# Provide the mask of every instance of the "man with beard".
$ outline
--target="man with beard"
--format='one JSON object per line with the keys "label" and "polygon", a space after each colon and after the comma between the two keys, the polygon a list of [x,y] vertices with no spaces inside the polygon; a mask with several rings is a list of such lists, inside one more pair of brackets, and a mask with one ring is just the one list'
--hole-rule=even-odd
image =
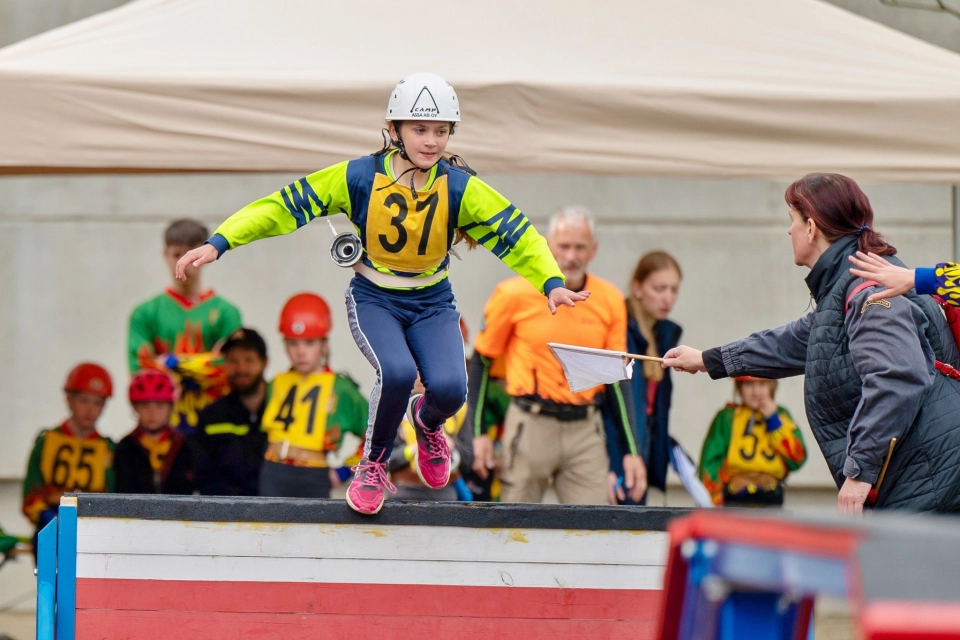
{"label": "man with beard", "polygon": [[477,427],[483,408],[491,360],[505,358],[507,390],[512,399],[506,415],[502,443],[501,500],[505,502],[540,502],[551,479],[561,504],[600,504],[608,502],[607,478],[609,462],[599,404],[605,403],[616,425],[623,452],[624,488],[634,501],[639,501],[646,489],[646,471],[637,446],[638,440],[630,385],[619,383],[572,394],[561,366],[547,346],[550,342],[625,351],[627,318],[623,295],[616,286],[587,272],[587,267],[598,251],[594,221],[588,209],[567,206],[551,217],[547,242],[572,292],[590,292],[590,299],[572,308],[560,307],[555,317],[538,301],[536,289],[520,277],[501,282],[486,305],[484,320],[469,367],[468,416],[464,428],[475,433],[473,469],[484,479],[494,466],[492,440]]}
{"label": "man with beard", "polygon": [[242,328],[231,334],[221,351],[231,392],[207,406],[200,412],[197,429],[193,439],[198,458],[196,485],[201,495],[257,496],[260,470],[266,447],[266,436],[260,426],[266,403],[268,386],[263,376],[267,363],[267,353],[265,341],[254,329]]}

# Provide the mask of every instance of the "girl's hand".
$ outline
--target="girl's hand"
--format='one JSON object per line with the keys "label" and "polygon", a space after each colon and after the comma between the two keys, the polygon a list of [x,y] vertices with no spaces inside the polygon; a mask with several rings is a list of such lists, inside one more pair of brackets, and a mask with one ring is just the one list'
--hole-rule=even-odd
{"label": "girl's hand", "polygon": [[907,293],[915,287],[915,274],[914,270],[901,267],[891,264],[881,257],[872,253],[867,254],[858,251],[855,256],[849,256],[849,261],[857,267],[850,269],[851,274],[864,279],[876,281],[887,288],[884,290],[873,294],[868,297],[868,301],[874,301],[897,296]]}
{"label": "girl's hand", "polygon": [[850,514],[857,515],[862,514],[864,504],[872,487],[873,486],[869,483],[847,477],[839,493],[838,500],[838,509],[841,514]]}
{"label": "girl's hand", "polygon": [[205,264],[215,261],[218,256],[217,249],[210,244],[205,244],[185,253],[178,261],[176,265],[176,277],[182,281],[186,281],[186,270],[189,265],[198,268]]}
{"label": "girl's hand", "polygon": [[562,287],[559,287],[552,290],[548,297],[548,304],[551,314],[556,314],[557,308],[561,305],[566,305],[571,307],[575,306],[576,302],[581,302],[586,300],[590,296],[590,291],[575,292]]}
{"label": "girl's hand", "polygon": [[664,355],[664,359],[661,366],[664,368],[672,368],[676,371],[681,372],[685,372],[693,374],[706,371],[703,361],[702,352],[687,346],[683,345],[671,349]]}

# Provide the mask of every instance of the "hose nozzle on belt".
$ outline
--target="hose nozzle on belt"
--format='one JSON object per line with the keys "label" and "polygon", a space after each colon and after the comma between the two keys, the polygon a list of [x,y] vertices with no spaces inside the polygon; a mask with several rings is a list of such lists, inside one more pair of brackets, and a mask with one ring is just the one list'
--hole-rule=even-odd
{"label": "hose nozzle on belt", "polygon": [[341,267],[348,268],[359,262],[362,257],[363,252],[360,239],[355,233],[349,232],[338,233],[329,219],[327,221],[335,237],[331,244],[330,251],[331,257],[335,264]]}

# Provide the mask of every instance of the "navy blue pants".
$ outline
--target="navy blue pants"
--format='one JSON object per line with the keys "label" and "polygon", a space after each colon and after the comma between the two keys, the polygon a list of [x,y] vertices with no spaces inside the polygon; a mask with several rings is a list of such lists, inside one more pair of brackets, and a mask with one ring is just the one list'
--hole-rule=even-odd
{"label": "navy blue pants", "polygon": [[437,429],[460,409],[466,399],[466,373],[463,341],[459,326],[460,317],[448,278],[423,290],[393,290],[381,288],[359,275],[353,278],[345,296],[351,331],[358,346],[377,371],[377,383],[370,396],[370,410],[364,455],[373,460],[388,460],[418,372],[425,389],[425,403],[419,416],[428,430]]}

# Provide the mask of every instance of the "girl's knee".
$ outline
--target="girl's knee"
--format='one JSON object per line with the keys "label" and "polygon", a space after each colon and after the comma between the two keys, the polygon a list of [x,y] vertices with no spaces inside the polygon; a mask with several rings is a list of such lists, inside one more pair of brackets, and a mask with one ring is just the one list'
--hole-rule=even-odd
{"label": "girl's knee", "polygon": [[416,381],[417,375],[417,370],[414,364],[410,362],[409,366],[405,365],[393,365],[381,366],[381,383],[384,390],[391,393],[409,393],[412,389]]}
{"label": "girl's knee", "polygon": [[449,416],[455,414],[462,406],[466,400],[466,379],[453,378],[436,381],[426,387],[427,395],[430,403],[437,408],[437,410]]}

